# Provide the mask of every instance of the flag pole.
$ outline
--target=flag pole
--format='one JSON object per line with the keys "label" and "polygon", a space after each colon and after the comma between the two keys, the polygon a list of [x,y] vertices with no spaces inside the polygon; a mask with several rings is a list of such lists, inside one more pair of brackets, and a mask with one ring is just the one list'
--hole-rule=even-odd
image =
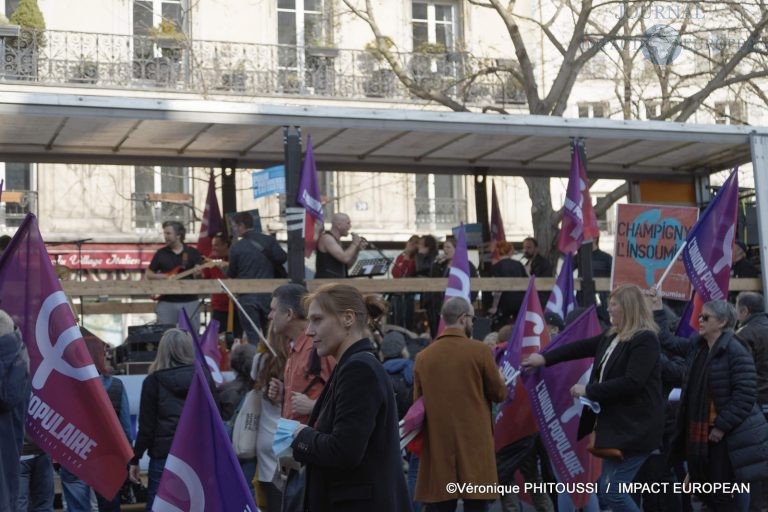
{"label": "flag pole", "polygon": [[680,247],[666,268],[664,272],[655,286],[656,289],[660,290],[663,283],[670,271],[671,271],[672,267],[680,256],[683,250],[687,246],[687,242],[688,241],[684,240]]}
{"label": "flag pole", "polygon": [[264,336],[261,330],[255,323],[251,317],[246,312],[241,304],[236,297],[223,282],[221,279],[216,279],[224,291],[227,293],[239,310],[248,321],[259,337],[260,339],[270,351],[274,357],[278,357],[277,356],[276,352],[269,342]]}

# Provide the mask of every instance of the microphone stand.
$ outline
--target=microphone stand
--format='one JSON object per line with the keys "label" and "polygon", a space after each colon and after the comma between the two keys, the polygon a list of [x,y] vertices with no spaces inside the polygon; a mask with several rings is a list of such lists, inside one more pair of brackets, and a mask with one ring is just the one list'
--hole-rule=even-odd
{"label": "microphone stand", "polygon": [[[83,270],[82,263],[82,245],[86,242],[93,240],[93,238],[85,238],[87,239],[82,239],[70,241],[65,243],[75,244],[77,248],[78,260],[78,282],[82,282],[82,274]],[[80,301],[80,324],[82,327],[84,320],[84,310],[83,297],[82,295],[79,297]]]}

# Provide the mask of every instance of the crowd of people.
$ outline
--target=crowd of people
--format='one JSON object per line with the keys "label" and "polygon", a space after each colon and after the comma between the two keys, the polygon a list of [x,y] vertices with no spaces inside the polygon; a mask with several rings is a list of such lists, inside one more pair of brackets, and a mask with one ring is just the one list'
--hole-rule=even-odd
{"label": "crowd of people", "polygon": [[[256,455],[238,459],[243,475],[263,511],[454,511],[461,500],[465,511],[485,511],[498,499],[504,512],[519,510],[521,496],[493,491],[495,484],[512,484],[515,472],[530,482],[561,482],[537,433],[501,447],[494,445],[494,419],[508,396],[508,382],[498,367],[523,301],[521,292],[494,293],[486,311],[497,320],[485,341],[472,340],[478,300],[433,293],[418,294],[428,323],[423,336],[415,336],[417,294],[366,296],[342,281],[324,285],[310,293],[300,284],[281,285],[270,294],[241,295],[243,334],[228,358],[234,378],[217,388],[209,377],[209,387],[230,434],[246,395],[253,390],[261,398]],[[573,383],[571,397],[601,404],[600,410],[584,407],[579,420],[578,438],[591,436],[590,453],[602,460],[602,473],[584,510],[644,511],[690,510],[692,499],[712,511],[768,510],[768,315],[762,295],[746,291],[735,296],[733,304],[720,299],[702,304],[698,332],[689,338],[675,336],[678,319],[655,291],[622,284],[606,295],[603,332],[523,359],[520,370],[527,372],[581,358],[594,359],[585,383]],[[137,434],[132,440],[125,389],[105,364],[105,344],[87,332],[84,338],[116,415],[135,452],[127,471],[132,482],[142,483],[138,462],[148,454],[146,509],[151,509],[194,374],[194,349],[191,334],[175,327],[164,332],[141,390]],[[28,357],[13,321],[0,310],[0,510],[53,510],[53,461],[23,433],[23,395],[29,393]],[[286,255],[271,238],[254,232],[250,216],[234,218],[241,239],[229,250],[225,237],[217,241],[217,255],[230,262],[227,270],[215,270],[231,277],[275,277]],[[392,267],[393,278],[448,276],[457,242],[447,236],[439,252],[435,236],[412,236]],[[540,255],[535,238],[524,240],[522,261],[513,258],[515,247],[505,242],[497,244],[491,275],[501,277],[552,276],[552,264]],[[340,239],[350,234],[349,216],[337,214],[317,251],[324,253],[326,271],[343,275],[367,242],[356,235],[345,250]],[[154,257],[148,276],[155,279],[175,268],[190,270],[202,260],[184,241],[184,230],[170,222],[163,231],[168,245]],[[59,470],[67,511],[91,510],[93,500],[100,511],[120,510],[120,496],[100,496],[67,470]],[[630,493],[624,484],[634,483],[750,483],[750,492]],[[401,451],[398,423],[418,401],[426,417],[419,442]],[[536,491],[530,497],[537,511],[576,510],[567,493]],[[197,308],[197,302],[163,295],[157,308],[159,322],[166,322],[181,309]],[[545,320],[552,340],[584,310],[578,309],[564,318],[548,311]],[[275,432],[291,426],[290,449],[275,454]],[[608,255],[597,250],[598,269],[609,268]],[[450,489],[450,483],[473,485]]]}

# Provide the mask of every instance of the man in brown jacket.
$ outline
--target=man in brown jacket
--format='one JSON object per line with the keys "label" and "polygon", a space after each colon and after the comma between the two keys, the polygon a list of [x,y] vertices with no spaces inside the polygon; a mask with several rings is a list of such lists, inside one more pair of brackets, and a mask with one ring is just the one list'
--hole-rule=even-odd
{"label": "man in brown jacket", "polygon": [[425,502],[427,512],[455,511],[458,499],[463,499],[465,511],[487,511],[490,500],[496,499],[498,494],[488,489],[476,489],[463,485],[486,486],[497,484],[497,475],[492,431],[491,402],[503,402],[507,393],[505,383],[488,346],[479,341],[470,339],[474,317],[473,307],[464,298],[454,297],[445,302],[440,312],[446,328],[431,345],[417,355],[415,367],[414,399],[423,395],[426,414],[423,449],[415,492],[416,501]]}

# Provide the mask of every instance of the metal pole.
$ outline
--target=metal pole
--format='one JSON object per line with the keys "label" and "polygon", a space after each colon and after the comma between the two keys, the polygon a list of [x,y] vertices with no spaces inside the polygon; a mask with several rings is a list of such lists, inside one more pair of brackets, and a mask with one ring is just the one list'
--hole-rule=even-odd
{"label": "metal pole", "polygon": [[227,214],[234,214],[237,210],[236,180],[237,160],[231,159],[224,159],[221,161],[222,175],[222,213],[224,218],[225,230],[229,235],[233,235],[230,231],[230,227],[227,218]]}
{"label": "metal pole", "polygon": [[761,276],[764,301],[768,292],[768,222],[765,217],[768,213],[768,136],[751,133],[750,141],[756,198],[756,212],[758,224],[758,235],[760,260],[762,274]]}
{"label": "metal pole", "polygon": [[297,200],[302,164],[300,128],[292,126],[285,126],[284,133],[286,191],[286,208],[285,215],[287,223],[288,243],[288,270],[290,281],[294,283],[304,283],[305,279],[304,258],[304,240],[303,231],[305,215],[304,208],[299,205]]}

